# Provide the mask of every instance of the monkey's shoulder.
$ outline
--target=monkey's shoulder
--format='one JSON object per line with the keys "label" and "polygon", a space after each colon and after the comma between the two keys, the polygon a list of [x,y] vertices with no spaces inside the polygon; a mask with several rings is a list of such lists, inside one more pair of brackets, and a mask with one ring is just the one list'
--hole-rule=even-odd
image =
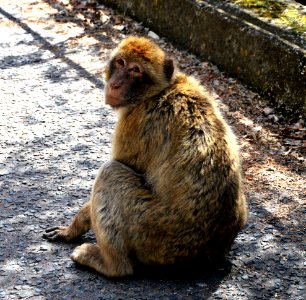
{"label": "monkey's shoulder", "polygon": [[197,80],[193,78],[180,73],[176,77],[172,85],[167,88],[157,97],[148,102],[147,107],[147,113],[163,117],[167,116],[175,122],[179,122],[181,124],[189,124],[189,126],[198,126],[202,123],[213,122],[223,121],[223,118],[219,112],[215,100]]}

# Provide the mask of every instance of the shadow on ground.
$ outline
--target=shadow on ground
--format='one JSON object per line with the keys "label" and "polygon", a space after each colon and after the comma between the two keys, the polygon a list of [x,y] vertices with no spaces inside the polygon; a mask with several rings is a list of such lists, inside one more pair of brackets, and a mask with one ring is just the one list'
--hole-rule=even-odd
{"label": "shadow on ground", "polygon": [[[290,256],[292,249],[302,252],[304,248],[302,243],[304,224],[302,219],[297,219],[290,228],[276,215],[267,210],[261,203],[261,193],[249,192],[250,218],[247,226],[238,237],[227,260],[214,266],[204,262],[172,267],[152,267],[136,266],[136,275],[123,279],[106,279],[95,272],[70,262],[69,256],[76,244],[50,243],[42,239],[42,234],[47,227],[60,224],[68,224],[79,209],[89,198],[90,189],[97,169],[108,159],[114,120],[106,108],[96,106],[86,109],[82,106],[74,107],[69,105],[76,99],[71,99],[69,85],[61,99],[57,98],[51,105],[53,110],[64,115],[67,120],[64,126],[55,130],[46,136],[11,143],[1,139],[1,147],[9,149],[2,155],[0,179],[1,200],[0,205],[0,241],[3,246],[0,256],[0,298],[3,291],[22,297],[42,296],[48,299],[61,299],[71,297],[75,299],[117,299],[121,298],[140,299],[203,299],[223,297],[227,293],[232,293],[233,298],[243,298],[246,293],[249,299],[287,298],[301,282],[296,276],[290,279],[296,268],[302,268],[300,255]],[[48,64],[47,71],[41,72],[48,84],[77,80],[81,78],[90,81],[96,88],[103,88],[103,82],[64,54],[69,52],[64,43],[55,46],[15,16],[0,8],[0,13],[33,37],[33,41],[40,45],[38,50],[27,56],[8,55],[1,62],[1,69],[20,68],[25,65],[39,66],[41,64]],[[39,119],[38,107],[34,102],[32,111],[24,113],[21,130],[49,121]],[[55,58],[60,59],[65,65],[60,67],[52,65],[52,59],[45,59],[43,55],[44,51],[51,51]],[[277,193],[282,201],[294,201],[273,187],[265,185],[268,194],[273,195]],[[290,171],[300,173],[300,166],[298,162],[287,167]],[[94,236],[90,233],[85,236],[83,241],[94,241]],[[66,76],[70,69],[75,70],[77,77]],[[286,166],[285,160],[276,159],[277,164]],[[261,225],[269,225],[268,230],[263,233]],[[239,120],[232,118],[233,126],[238,126]],[[71,18],[72,21],[82,25],[82,21]],[[101,47],[107,38],[99,39]],[[268,158],[275,159],[274,155],[265,153]],[[46,1],[54,6],[56,1]],[[97,37],[92,30],[88,34]],[[88,100],[84,106],[93,104]],[[92,132],[98,132],[97,138]],[[262,181],[257,184],[266,185]],[[257,150],[262,151],[259,145]]]}

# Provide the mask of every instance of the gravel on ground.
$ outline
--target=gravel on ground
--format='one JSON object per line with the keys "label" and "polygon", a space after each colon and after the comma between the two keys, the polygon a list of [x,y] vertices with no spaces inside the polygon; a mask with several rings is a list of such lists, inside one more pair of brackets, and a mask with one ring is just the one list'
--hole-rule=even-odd
{"label": "gravel on ground", "polygon": [[[0,7],[0,231],[0,299],[292,299],[299,300],[305,299],[305,211],[305,166],[305,124],[303,119],[291,124],[267,105],[267,101],[232,78],[225,75],[207,61],[200,59],[186,51],[175,48],[171,43],[138,23],[94,1],[58,0],[1,0]],[[88,199],[92,182],[99,167],[110,158],[111,142],[116,116],[104,103],[102,73],[109,56],[116,44],[129,34],[151,36],[175,59],[181,70],[198,78],[216,99],[224,115],[237,135],[241,150],[246,191],[249,205],[249,220],[245,228],[238,236],[226,262],[217,267],[202,266],[172,270],[141,268],[134,276],[124,279],[109,280],[93,271],[77,266],[68,258],[76,244],[50,243],[41,237],[47,227],[60,224],[68,224],[79,209]],[[83,240],[94,240],[93,233],[88,233]]]}

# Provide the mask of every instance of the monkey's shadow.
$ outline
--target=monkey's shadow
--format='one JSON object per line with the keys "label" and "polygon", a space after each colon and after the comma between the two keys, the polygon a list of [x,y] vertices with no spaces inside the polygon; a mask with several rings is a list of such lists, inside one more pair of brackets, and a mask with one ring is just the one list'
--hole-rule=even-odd
{"label": "monkey's shadow", "polygon": [[[202,257],[191,262],[178,264],[169,266],[153,266],[143,265],[134,260],[134,275],[118,278],[107,278],[94,270],[88,267],[75,263],[72,267],[78,270],[79,276],[83,278],[85,272],[87,276],[90,280],[95,281],[95,285],[107,287],[107,292],[120,295],[127,292],[131,299],[208,299],[217,291],[219,286],[225,279],[232,269],[232,264],[228,259],[214,260],[205,259]],[[84,242],[95,243],[96,241],[93,233],[90,231],[84,235],[69,243],[69,251],[73,252],[73,249]],[[96,299],[104,299],[105,291],[102,297]]]}
{"label": "monkey's shadow", "polygon": [[116,286],[115,291],[119,288],[121,292],[125,290],[137,290],[136,294],[132,294],[132,299],[208,299],[218,290],[219,286],[225,279],[231,271],[232,265],[229,260],[225,260],[215,263],[201,259],[200,261],[169,266],[152,266],[142,265],[138,263],[134,263],[134,274],[123,278],[113,278],[109,279],[104,277],[91,269],[77,264],[76,267],[80,272],[88,272],[96,276],[96,280],[103,280],[105,286],[105,279],[112,287]]}
{"label": "monkey's shadow", "polygon": [[[216,284],[221,281],[232,271],[232,264],[230,260],[226,258],[216,259],[212,259],[201,257],[195,259],[189,262],[179,263],[172,265],[163,266],[155,265],[144,265],[138,262],[132,256],[132,260],[134,263],[134,275],[121,278],[114,278],[109,280],[122,282],[125,281],[145,280],[154,281],[180,281],[184,282],[189,281],[196,282],[200,281],[209,284]],[[81,237],[75,240],[73,244],[77,246],[78,245],[86,242],[95,243],[94,234],[88,233]],[[90,268],[76,263],[76,268],[83,271],[89,272],[93,274],[100,274]]]}
{"label": "monkey's shadow", "polygon": [[134,267],[135,273],[134,278],[149,278],[153,279],[176,280],[180,280],[184,281],[189,280],[197,280],[201,279],[202,281],[206,279],[209,281],[213,278],[223,278],[231,272],[232,265],[230,261],[226,259],[223,259],[219,261],[214,261],[207,259],[200,258],[202,259],[197,259],[191,262],[179,263],[174,265],[164,266],[153,266],[143,265],[135,262]]}

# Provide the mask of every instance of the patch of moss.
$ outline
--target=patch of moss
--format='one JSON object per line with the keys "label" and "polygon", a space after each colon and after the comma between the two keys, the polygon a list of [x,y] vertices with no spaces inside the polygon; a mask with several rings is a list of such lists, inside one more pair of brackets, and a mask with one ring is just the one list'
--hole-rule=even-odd
{"label": "patch of moss", "polygon": [[273,18],[278,18],[282,12],[286,9],[286,5],[277,1],[269,0],[233,0],[233,2],[239,5],[250,9],[259,15],[264,17]]}
{"label": "patch of moss", "polygon": [[304,35],[306,34],[306,16],[302,6],[294,1],[274,0],[229,0],[229,2],[233,3],[250,10],[261,17],[273,20],[274,23],[291,28],[295,31]]}

